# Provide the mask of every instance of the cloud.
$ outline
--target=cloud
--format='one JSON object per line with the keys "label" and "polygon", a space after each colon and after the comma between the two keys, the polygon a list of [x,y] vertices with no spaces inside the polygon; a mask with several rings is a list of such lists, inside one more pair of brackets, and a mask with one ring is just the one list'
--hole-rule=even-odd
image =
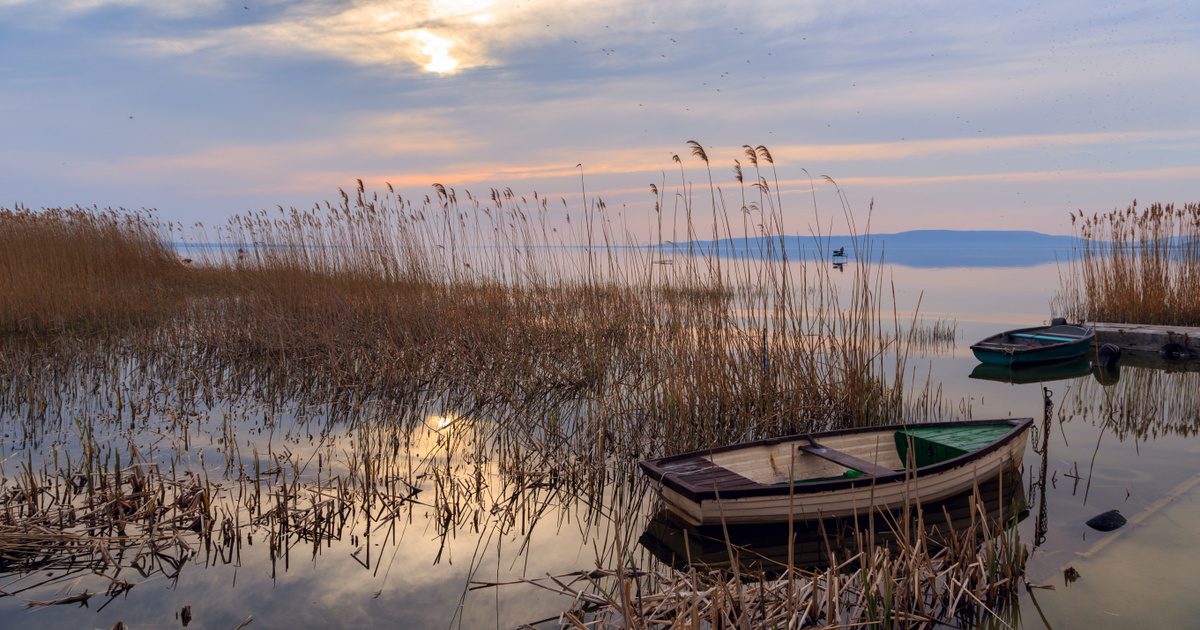
{"label": "cloud", "polygon": [[1057,134],[1041,134],[933,139],[876,143],[803,145],[784,146],[771,151],[776,157],[799,163],[815,160],[828,161],[865,161],[888,160],[945,155],[982,154],[990,152],[1098,145],[1117,145],[1162,140],[1200,139],[1200,131],[1145,131],[1141,132],[1104,132]]}
{"label": "cloud", "polygon": [[[373,116],[325,139],[249,144],[221,144],[182,154],[139,156],[106,165],[96,164],[97,173],[135,172],[138,177],[168,177],[184,173],[208,172],[249,183],[256,192],[325,194],[331,187],[360,178],[374,182],[422,188],[436,182],[457,186],[503,186],[518,182],[576,181],[582,172],[585,177],[621,176],[626,184],[606,192],[642,191],[641,184],[629,180],[640,176],[647,184],[668,176],[668,184],[682,176],[670,155],[679,154],[687,180],[701,180],[703,164],[689,155],[684,146],[628,149],[598,149],[572,152],[575,162],[559,161],[517,163],[462,159],[480,149],[487,140],[454,129],[453,123],[431,112]],[[941,139],[880,143],[769,146],[781,174],[830,162],[875,162],[897,164],[892,170],[903,169],[902,160],[919,157],[979,158],[994,152],[1094,145],[1130,146],[1135,143],[1200,138],[1200,131],[1166,131],[1156,132],[1055,134]],[[969,182],[1020,182],[1066,180],[1175,178],[1195,174],[1200,167],[1179,166],[1163,168],[1123,169],[1053,169],[937,175],[885,175],[836,177],[839,184],[863,187],[928,185]],[[740,146],[707,147],[717,183],[733,184],[731,167],[737,158],[748,174],[751,170]],[[780,183],[789,188],[808,188],[810,180],[790,178]],[[343,167],[329,169],[330,158]],[[391,168],[381,167],[382,162],[396,165]]]}
{"label": "cloud", "polygon": [[[526,0],[519,4],[497,0],[412,0],[400,3],[389,0],[356,0],[348,3],[309,0],[287,3],[271,1],[261,10],[237,16],[254,22],[196,29],[175,34],[127,38],[141,50],[158,54],[190,54],[203,51],[221,54],[262,53],[284,55],[303,53],[336,59],[359,65],[416,69],[438,75],[499,63],[499,56],[514,49],[599,36],[611,47],[636,42],[655,29],[661,12],[663,25],[679,30],[720,23],[723,15],[748,28],[768,32],[814,19],[818,11],[812,3],[797,6],[783,0],[771,0],[758,4],[753,12],[740,12],[718,0],[700,0],[682,12],[669,12],[641,2],[612,3],[601,0]],[[215,12],[242,4],[208,0],[64,0],[54,3],[37,3],[32,0],[0,0],[0,6],[35,6],[44,13],[73,17],[100,8],[123,7],[176,18]]]}
{"label": "cloud", "polygon": [[[853,176],[836,179],[838,185],[875,186],[914,186],[959,183],[995,182],[1000,183],[1085,181],[1136,181],[1193,178],[1200,175],[1200,166],[1179,166],[1143,169],[1122,169],[1114,170],[1092,169],[1075,169],[947,175],[909,176]],[[806,184],[806,180],[796,180],[784,183],[793,185]]]}
{"label": "cloud", "polygon": [[99,9],[114,7],[137,9],[172,17],[189,17],[213,12],[228,4],[223,0],[56,0],[49,2],[42,0],[0,0],[0,8],[7,6],[35,6],[39,9],[67,15],[73,15]]}
{"label": "cloud", "polygon": [[[408,165],[435,163],[452,164],[457,157],[477,150],[478,139],[455,127],[452,122],[431,112],[414,111],[381,115],[362,115],[347,123],[326,128],[323,136],[269,141],[214,142],[181,151],[150,153],[88,161],[83,176],[94,182],[118,182],[171,181],[179,188],[204,197],[221,196],[235,197],[245,193],[297,194],[319,198],[359,177],[367,177],[382,170],[380,164],[392,164],[397,171],[408,171]],[[425,186],[436,180],[426,169],[412,169],[424,175],[392,178],[395,182]]]}

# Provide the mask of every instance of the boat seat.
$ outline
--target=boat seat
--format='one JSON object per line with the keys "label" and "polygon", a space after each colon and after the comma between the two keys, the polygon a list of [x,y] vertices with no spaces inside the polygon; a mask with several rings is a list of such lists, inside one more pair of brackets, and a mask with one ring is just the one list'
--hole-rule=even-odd
{"label": "boat seat", "polygon": [[761,488],[762,484],[721,466],[714,464],[708,457],[697,456],[674,461],[663,465],[664,469],[684,482],[705,490],[715,489],[724,490],[743,490]]}
{"label": "boat seat", "polygon": [[897,471],[825,446],[808,437],[809,444],[798,445],[798,450],[864,473],[870,476],[882,476],[892,474]]}
{"label": "boat seat", "polygon": [[1023,338],[1047,341],[1061,342],[1078,341],[1082,338],[1076,337],[1067,337],[1055,335],[1030,333],[1013,333],[1009,336],[1016,338]]}

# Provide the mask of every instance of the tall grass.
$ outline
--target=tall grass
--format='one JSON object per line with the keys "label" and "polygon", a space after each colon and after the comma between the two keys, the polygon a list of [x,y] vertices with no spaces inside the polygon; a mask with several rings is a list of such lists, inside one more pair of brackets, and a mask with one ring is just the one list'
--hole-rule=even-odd
{"label": "tall grass", "polygon": [[81,208],[59,208],[40,211],[20,207],[0,210],[0,311],[0,334],[32,336],[66,334],[82,329],[94,331],[137,323],[161,321],[175,306],[175,292],[182,279],[182,265],[164,241],[152,214]]}
{"label": "tall grass", "polygon": [[1083,241],[1079,259],[1064,280],[1064,286],[1059,296],[1061,312],[1072,318],[1099,321],[1178,325],[1200,325],[1200,255],[1200,204],[1190,203],[1180,206],[1156,203],[1139,210],[1136,201],[1123,210],[1115,209],[1105,214],[1072,215],[1072,222]]}

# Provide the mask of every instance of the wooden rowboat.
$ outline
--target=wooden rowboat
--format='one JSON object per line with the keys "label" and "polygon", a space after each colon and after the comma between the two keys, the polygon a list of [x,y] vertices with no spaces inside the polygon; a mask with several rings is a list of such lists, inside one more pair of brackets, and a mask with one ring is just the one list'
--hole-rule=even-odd
{"label": "wooden rowboat", "polygon": [[699,451],[639,462],[644,473],[655,482],[667,508],[691,525],[800,521],[858,515],[947,498],[1007,470],[1020,467],[1032,418],[899,425],[843,430],[784,437]]}
{"label": "wooden rowboat", "polygon": [[978,360],[987,364],[1015,367],[1068,360],[1084,356],[1091,347],[1095,337],[1094,329],[1075,325],[1058,324],[1012,330],[988,337],[970,347]]}

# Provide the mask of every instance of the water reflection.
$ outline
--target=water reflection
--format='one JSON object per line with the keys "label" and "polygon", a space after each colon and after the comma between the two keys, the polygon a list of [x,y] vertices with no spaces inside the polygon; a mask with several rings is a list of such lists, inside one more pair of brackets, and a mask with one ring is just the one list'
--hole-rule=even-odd
{"label": "water reflection", "polygon": [[886,262],[917,268],[988,267],[1028,267],[1078,258],[1079,239],[1071,236],[1051,235],[1025,231],[980,231],[914,230],[905,232],[854,237],[838,235],[815,237],[790,236],[766,238],[753,237],[684,243],[662,246],[663,251],[680,251],[740,258],[757,258],[785,256],[792,260],[833,258],[835,263],[844,263],[847,258],[875,257],[883,254]]}
{"label": "water reflection", "polygon": [[1027,367],[1017,368],[1001,365],[980,363],[970,372],[970,378],[988,380],[1005,383],[1017,384],[1041,383],[1076,378],[1094,373],[1091,361],[1084,356],[1067,362],[1050,364],[1041,364]]}
{"label": "water reflection", "polygon": [[1200,432],[1200,371],[1187,364],[1166,364],[1151,358],[1140,361],[1134,357],[1123,356],[1118,363],[1119,379],[1116,383],[1081,382],[1074,395],[1064,401],[1069,415],[1102,424],[1122,440],[1129,438],[1144,440],[1170,435],[1192,436]]}

